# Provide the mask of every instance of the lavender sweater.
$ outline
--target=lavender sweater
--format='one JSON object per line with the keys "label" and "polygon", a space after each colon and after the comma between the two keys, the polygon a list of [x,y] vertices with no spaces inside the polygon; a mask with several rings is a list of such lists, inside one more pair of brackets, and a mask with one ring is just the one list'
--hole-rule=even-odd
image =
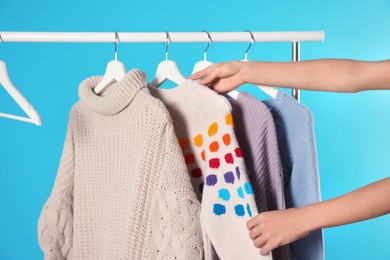
{"label": "lavender sweater", "polygon": [[[238,100],[230,99],[233,109],[232,113],[235,124],[235,132],[241,148],[244,154],[244,158],[250,180],[254,190],[257,207],[259,213],[264,211],[285,209],[285,202],[283,184],[283,177],[276,132],[274,120],[268,107],[259,100],[246,92],[240,92],[237,99]],[[289,259],[289,246],[283,246],[273,251],[273,260],[285,260]]]}

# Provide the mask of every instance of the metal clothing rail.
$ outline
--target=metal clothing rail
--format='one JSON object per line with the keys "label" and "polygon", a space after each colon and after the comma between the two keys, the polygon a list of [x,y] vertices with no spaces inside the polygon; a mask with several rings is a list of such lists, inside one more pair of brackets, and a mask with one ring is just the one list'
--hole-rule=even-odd
{"label": "metal clothing rail", "polygon": [[[300,60],[300,42],[323,42],[325,37],[324,30],[320,31],[305,31],[253,32],[248,31],[240,32],[151,32],[5,32],[0,32],[0,41],[3,42],[115,42],[113,43],[124,42],[164,42],[211,42],[240,42],[292,42],[292,61],[296,62]],[[292,95],[296,100],[300,101],[299,89],[292,89]]]}
{"label": "metal clothing rail", "polygon": [[[239,32],[208,32],[208,35],[206,32],[7,32],[5,31],[0,33],[3,42],[115,42],[116,38],[120,42],[165,42],[167,38],[168,33],[170,42],[210,42],[209,35],[213,42],[250,42],[251,38],[249,31]],[[324,31],[298,31],[294,32],[283,31],[279,32],[251,32],[255,42],[301,42],[324,41]]]}

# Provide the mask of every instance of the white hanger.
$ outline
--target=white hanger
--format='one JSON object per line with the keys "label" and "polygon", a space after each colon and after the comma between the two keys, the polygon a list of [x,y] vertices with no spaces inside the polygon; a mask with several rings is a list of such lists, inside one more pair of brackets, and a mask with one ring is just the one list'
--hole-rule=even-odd
{"label": "white hanger", "polygon": [[107,65],[105,73],[101,82],[94,88],[94,93],[98,94],[102,93],[107,87],[115,82],[118,82],[124,78],[126,74],[126,70],[124,64],[121,62],[117,60],[117,47],[119,39],[118,36],[117,32],[115,32],[115,59],[109,62]]}
{"label": "white hanger", "polygon": [[[272,97],[272,98],[276,98],[278,91],[278,89],[274,87],[262,85],[255,85],[265,93]],[[248,61],[247,56],[248,52],[252,45],[254,41],[254,37],[252,33],[250,31],[246,30],[246,31],[250,33],[251,37],[251,41],[249,46],[246,51],[244,57],[244,62]],[[231,98],[236,99],[237,99],[239,92],[240,91],[234,90],[227,93]]]}
{"label": "white hanger", "polygon": [[150,84],[155,87],[159,87],[162,84],[167,80],[169,80],[177,84],[180,84],[186,80],[186,79],[182,74],[178,68],[177,64],[173,61],[168,59],[168,47],[170,40],[170,38],[168,32],[166,32],[167,39],[165,43],[166,47],[166,59],[158,64],[158,66],[154,77],[151,83]]}
{"label": "white hanger", "polygon": [[28,116],[28,118],[4,113],[0,113],[0,117],[4,117],[21,121],[33,123],[39,126],[41,125],[41,120],[40,116],[30,103],[27,100],[18,90],[12,83],[8,75],[8,74],[5,62],[0,60],[0,83],[11,96],[24,111]]}
{"label": "white hanger", "polygon": [[206,33],[207,33],[209,39],[208,44],[205,50],[204,51],[204,59],[195,63],[192,73],[193,74],[208,67],[213,64],[212,62],[208,61],[207,60],[207,51],[212,41],[210,34],[206,31],[202,31]]}

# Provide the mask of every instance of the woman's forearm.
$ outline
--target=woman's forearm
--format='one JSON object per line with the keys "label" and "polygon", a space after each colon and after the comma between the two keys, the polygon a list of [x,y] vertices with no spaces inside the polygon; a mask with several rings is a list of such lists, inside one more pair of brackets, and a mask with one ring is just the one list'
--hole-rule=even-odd
{"label": "woman's forearm", "polygon": [[390,213],[390,178],[386,178],[363,187],[336,198],[325,201],[315,204],[309,205],[303,208],[302,214],[304,214],[308,224],[308,232],[317,229],[338,226],[361,221],[384,215],[385,214]]}
{"label": "woman's forearm", "polygon": [[[390,89],[390,61],[369,62],[341,59],[322,59],[320,60],[312,60],[296,62],[258,62],[254,61],[248,62],[242,62],[242,71],[245,82],[260,85],[279,86],[289,88],[296,88],[310,90],[316,90],[340,92],[355,92],[367,89]],[[389,75],[385,78],[384,75]]]}
{"label": "woman's forearm", "polygon": [[364,90],[383,89],[390,89],[390,60],[377,61],[373,62],[342,59],[322,59],[318,60],[309,60],[297,62],[273,62],[251,61],[235,61],[218,63],[213,65],[190,76],[189,79],[198,80],[199,84],[207,85],[219,93],[224,93],[232,90],[246,83],[258,85],[274,86],[310,90],[316,90],[338,92],[356,92]]}

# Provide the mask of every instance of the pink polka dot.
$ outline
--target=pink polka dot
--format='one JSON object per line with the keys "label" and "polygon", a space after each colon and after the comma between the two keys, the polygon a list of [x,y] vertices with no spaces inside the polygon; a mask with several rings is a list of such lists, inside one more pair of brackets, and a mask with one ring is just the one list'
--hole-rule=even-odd
{"label": "pink polka dot", "polygon": [[241,158],[243,158],[243,152],[242,151],[239,147],[234,150],[235,152],[236,157]]}
{"label": "pink polka dot", "polygon": [[210,159],[209,162],[209,166],[214,169],[218,169],[220,166],[220,162],[219,158],[212,158],[214,159]]}
{"label": "pink polka dot", "polygon": [[233,157],[231,153],[228,153],[225,155],[225,159],[226,163],[231,164],[235,163],[234,162],[234,161]]}

